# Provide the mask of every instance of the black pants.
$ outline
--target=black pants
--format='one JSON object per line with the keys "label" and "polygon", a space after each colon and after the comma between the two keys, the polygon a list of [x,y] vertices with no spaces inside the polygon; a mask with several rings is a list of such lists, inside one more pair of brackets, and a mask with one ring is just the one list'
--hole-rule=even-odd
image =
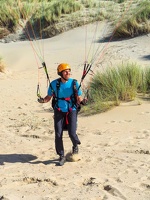
{"label": "black pants", "polygon": [[[56,108],[54,111],[54,119],[55,137],[55,143],[56,153],[60,156],[64,156],[63,136],[63,132],[64,124],[66,120],[66,113],[59,111]],[[80,144],[80,139],[79,141],[78,137],[76,133],[77,125],[77,111],[75,110],[73,110],[67,115],[69,124],[67,125],[68,131],[69,136],[72,142],[73,146]]]}

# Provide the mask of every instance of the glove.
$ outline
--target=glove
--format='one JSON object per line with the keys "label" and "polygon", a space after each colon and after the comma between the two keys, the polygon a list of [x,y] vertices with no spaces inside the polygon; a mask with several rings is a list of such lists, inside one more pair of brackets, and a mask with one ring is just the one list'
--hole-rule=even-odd
{"label": "glove", "polygon": [[37,101],[40,103],[44,103],[44,98],[40,97],[40,99],[39,97]]}
{"label": "glove", "polygon": [[83,99],[80,103],[80,104],[85,105],[87,105],[87,101],[89,101],[87,99]]}

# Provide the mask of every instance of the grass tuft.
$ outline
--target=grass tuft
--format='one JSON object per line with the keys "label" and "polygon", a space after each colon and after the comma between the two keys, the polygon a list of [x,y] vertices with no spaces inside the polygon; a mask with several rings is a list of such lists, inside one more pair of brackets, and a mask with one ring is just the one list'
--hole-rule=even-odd
{"label": "grass tuft", "polygon": [[117,29],[114,35],[115,38],[123,38],[139,36],[140,35],[150,33],[150,2],[146,0],[142,1],[141,1],[138,6],[135,7],[132,12],[132,16],[129,18],[125,19]]}
{"label": "grass tuft", "polygon": [[108,68],[104,71],[103,72],[99,72],[94,76],[92,80],[89,84],[89,105],[83,108],[81,113],[89,115],[90,114],[94,114],[107,111],[108,110],[115,106],[117,106],[123,101],[130,101],[134,100],[137,96],[138,93],[143,93],[143,95],[150,93],[150,69],[144,68],[142,68],[136,64],[132,63],[126,63],[128,64],[121,65],[117,67]]}
{"label": "grass tuft", "polygon": [[5,69],[5,65],[3,60],[0,56],[0,72],[3,72],[4,74]]}

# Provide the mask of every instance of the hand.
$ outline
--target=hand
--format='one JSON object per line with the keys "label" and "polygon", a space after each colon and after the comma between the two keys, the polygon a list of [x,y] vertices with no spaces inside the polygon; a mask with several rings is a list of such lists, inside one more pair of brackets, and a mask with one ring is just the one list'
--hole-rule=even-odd
{"label": "hand", "polygon": [[40,99],[39,97],[37,101],[40,103],[44,103],[44,98],[40,97]]}
{"label": "hand", "polygon": [[85,105],[87,105],[88,100],[85,98],[80,102],[80,104]]}

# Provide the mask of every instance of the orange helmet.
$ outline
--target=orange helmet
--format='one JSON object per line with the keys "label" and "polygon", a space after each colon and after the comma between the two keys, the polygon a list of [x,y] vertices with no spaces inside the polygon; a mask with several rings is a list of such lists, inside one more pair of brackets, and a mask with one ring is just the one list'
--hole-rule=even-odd
{"label": "orange helmet", "polygon": [[71,68],[69,64],[65,63],[62,63],[58,65],[57,70],[58,75],[61,75],[61,72],[65,70],[70,69],[71,71]]}

